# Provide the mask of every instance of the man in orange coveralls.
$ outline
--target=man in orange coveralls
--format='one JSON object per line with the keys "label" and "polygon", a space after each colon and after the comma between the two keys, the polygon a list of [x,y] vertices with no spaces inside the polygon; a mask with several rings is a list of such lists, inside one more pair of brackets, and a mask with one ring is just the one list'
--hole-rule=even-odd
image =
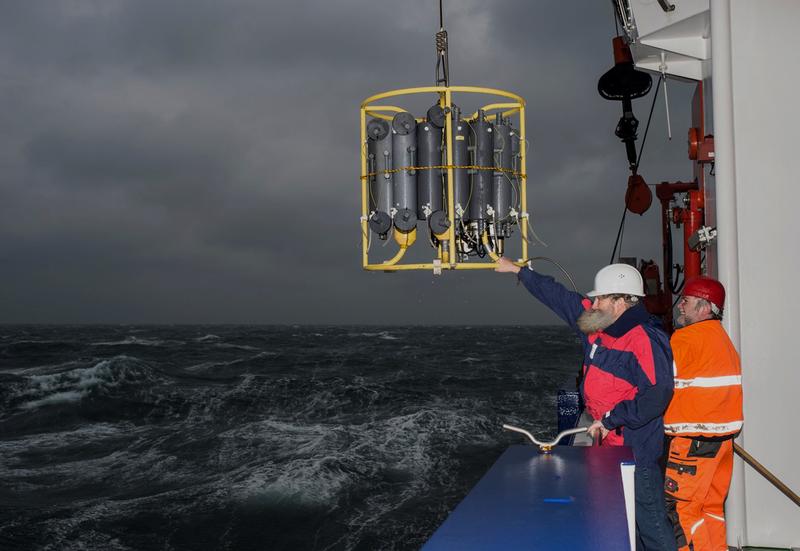
{"label": "man in orange coveralls", "polygon": [[733,439],[743,426],[741,373],[739,357],[721,323],[726,291],[717,280],[704,276],[687,281],[679,304],[678,330],[671,336],[675,374],[675,392],[664,417],[665,431],[671,438],[665,480],[667,510],[675,528],[677,543],[680,550],[709,551],[727,551],[724,505],[731,479],[733,462]]}

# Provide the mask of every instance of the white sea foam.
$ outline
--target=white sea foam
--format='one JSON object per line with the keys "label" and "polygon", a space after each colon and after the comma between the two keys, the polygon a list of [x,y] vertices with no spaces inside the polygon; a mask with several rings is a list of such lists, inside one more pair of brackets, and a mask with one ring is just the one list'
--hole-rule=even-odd
{"label": "white sea foam", "polygon": [[489,420],[452,409],[442,410],[428,407],[389,418],[353,425],[303,425],[270,421],[252,425],[244,433],[227,434],[232,443],[244,440],[248,445],[273,449],[272,461],[259,465],[233,486],[234,495],[244,498],[274,502],[283,507],[336,507],[338,501],[352,490],[362,491],[387,477],[398,482],[394,491],[370,494],[363,502],[351,504],[346,521],[348,528],[336,542],[330,543],[329,549],[350,548],[356,545],[364,532],[372,532],[386,521],[387,516],[404,507],[433,484],[446,485],[452,482],[450,464],[458,460],[450,455],[444,456],[434,448],[445,443],[450,447],[462,442],[479,442]]}
{"label": "white sea foam", "polygon": [[[365,487],[384,476],[404,481],[400,495],[394,494],[374,512],[377,518],[415,496],[435,479],[449,477],[447,465],[434,449],[434,443],[446,440],[475,440],[481,424],[488,424],[488,420],[476,420],[458,411],[423,409],[417,411],[363,424],[304,424],[270,420],[249,424],[221,434],[220,458],[223,465],[250,464],[251,468],[232,484],[232,492],[241,499],[254,499],[276,502],[289,507],[332,506],[353,486]],[[268,462],[259,462],[258,457],[270,457]]]}
{"label": "white sea foam", "polygon": [[96,389],[110,389],[119,386],[129,380],[142,379],[147,377],[147,372],[142,372],[140,360],[123,354],[107,360],[103,360],[90,367],[59,371],[55,373],[28,376],[26,385],[16,391],[15,397],[26,400],[20,407],[24,409],[30,409],[53,404],[79,401]]}
{"label": "white sea foam", "polygon": [[[237,358],[229,361],[217,362],[204,362],[190,366],[185,368],[186,371],[195,372],[202,372],[234,366],[250,361],[279,356],[281,353],[270,351],[262,351],[257,354],[242,358]],[[253,350],[258,350],[257,348],[253,348]]]}
{"label": "white sea foam", "polygon": [[76,402],[81,400],[88,392],[86,389],[82,391],[71,391],[57,392],[40,399],[31,401],[24,403],[20,406],[23,409],[32,409],[47,405],[51,405],[61,403]]}
{"label": "white sea foam", "polygon": [[134,336],[128,336],[122,340],[112,341],[104,341],[95,343],[91,343],[91,346],[122,346],[127,345],[150,346],[162,346],[170,344],[182,344],[181,342],[177,341],[141,338]]}
{"label": "white sea foam", "polygon": [[136,426],[131,423],[94,423],[85,425],[69,430],[54,432],[37,433],[9,439],[0,440],[0,457],[10,457],[16,454],[29,452],[31,449],[51,451],[67,446],[78,445],[116,438],[123,435],[130,437],[148,431],[147,427]]}
{"label": "white sea foam", "polygon": [[229,362],[204,362],[197,364],[192,365],[184,368],[185,371],[196,373],[201,372],[206,372],[215,369],[223,368],[234,363],[239,360],[234,360]]}
{"label": "white sea foam", "polygon": [[347,447],[342,448],[342,428],[319,425],[297,425],[275,421],[265,421],[236,429],[220,436],[224,439],[221,454],[230,465],[239,465],[253,453],[253,448],[262,449],[272,457],[270,461],[251,464],[247,470],[237,473],[229,483],[232,495],[237,499],[272,503],[285,507],[331,506],[353,482],[354,477],[358,476],[357,469],[344,469],[343,465],[353,461],[353,457]]}
{"label": "white sea foam", "polygon": [[279,465],[263,465],[249,472],[244,480],[232,486],[232,494],[240,499],[271,503],[286,508],[330,507],[352,483],[353,474],[330,465],[338,460],[335,456],[300,458]]}
{"label": "white sea foam", "polygon": [[54,371],[59,371],[72,366],[81,365],[81,362],[77,360],[73,360],[54,364],[49,364],[38,366],[22,368],[3,369],[5,373],[10,373],[16,375],[34,375],[40,373],[51,373]]}
{"label": "white sea foam", "polygon": [[[243,345],[228,343],[216,343],[214,347],[220,348],[237,349],[242,350],[253,351],[260,350],[260,348],[252,346],[247,345]],[[276,352],[271,354],[277,354]]]}
{"label": "white sea foam", "polygon": [[349,337],[357,338],[362,337],[368,337],[372,338],[376,337],[380,339],[387,340],[397,340],[400,338],[393,335],[388,331],[382,331],[378,332],[370,332],[348,333]]}

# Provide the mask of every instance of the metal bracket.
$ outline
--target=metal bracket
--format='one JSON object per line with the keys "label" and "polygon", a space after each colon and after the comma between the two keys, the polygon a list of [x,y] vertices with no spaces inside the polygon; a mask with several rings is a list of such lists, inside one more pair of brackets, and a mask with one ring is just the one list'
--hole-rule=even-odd
{"label": "metal bracket", "polygon": [[718,233],[716,229],[708,226],[703,226],[688,239],[688,245],[691,250],[696,251],[700,251],[704,249],[717,237]]}

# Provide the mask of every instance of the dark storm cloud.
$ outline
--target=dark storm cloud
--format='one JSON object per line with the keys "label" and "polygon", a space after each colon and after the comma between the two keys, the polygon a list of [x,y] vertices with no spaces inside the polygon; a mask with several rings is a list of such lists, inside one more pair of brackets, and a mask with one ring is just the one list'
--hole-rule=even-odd
{"label": "dark storm cloud", "polygon": [[239,154],[233,136],[220,134],[221,129],[195,117],[168,122],[139,114],[128,115],[117,113],[112,123],[106,120],[63,121],[32,137],[26,147],[26,159],[31,169],[45,171],[53,178],[58,177],[71,187],[117,187],[139,194],[143,188],[156,188],[159,199],[165,198],[170,203],[170,192],[176,190],[186,192],[190,186],[194,189],[197,184],[222,182],[232,173]]}
{"label": "dark storm cloud", "polygon": [[[0,25],[0,188],[0,258],[3,263],[1,321],[356,323],[516,323],[554,321],[507,278],[492,273],[400,274],[366,273],[360,270],[358,103],[368,96],[389,89],[432,84],[435,64],[433,38],[438,26],[437,2],[419,0],[402,2],[120,1],[95,2],[75,0],[55,3],[19,2],[6,7]],[[536,231],[551,247],[532,249],[532,254],[553,257],[573,272],[581,289],[589,288],[594,270],[608,260],[618,224],[627,175],[623,147],[612,134],[621,109],[596,95],[596,78],[611,65],[612,12],[606,2],[445,1],[445,21],[450,35],[452,83],[488,86],[517,92],[527,99],[529,203]],[[682,142],[663,145],[663,107],[658,104],[643,166],[645,177],[674,180],[688,177]],[[647,257],[658,254],[658,217],[655,211],[628,221],[624,252]],[[691,88],[674,84],[670,92],[675,106],[684,101]],[[650,100],[642,99],[634,105],[643,128]],[[371,252],[382,258],[395,252],[375,239]],[[673,106],[673,125],[684,116],[686,111]],[[408,107],[422,110],[433,97]],[[558,271],[544,262],[540,268],[557,276]]]}

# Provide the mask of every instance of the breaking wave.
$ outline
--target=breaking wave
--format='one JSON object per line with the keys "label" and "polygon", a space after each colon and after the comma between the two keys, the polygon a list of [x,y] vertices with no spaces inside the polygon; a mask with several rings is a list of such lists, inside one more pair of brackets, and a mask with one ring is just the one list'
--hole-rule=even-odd
{"label": "breaking wave", "polygon": [[89,367],[71,368],[76,362],[66,362],[55,367],[59,370],[53,373],[24,376],[12,385],[6,399],[23,409],[33,409],[53,404],[77,402],[89,395],[108,392],[126,385],[141,384],[154,379],[153,371],[146,363],[134,357],[119,355],[106,360],[102,360]]}

